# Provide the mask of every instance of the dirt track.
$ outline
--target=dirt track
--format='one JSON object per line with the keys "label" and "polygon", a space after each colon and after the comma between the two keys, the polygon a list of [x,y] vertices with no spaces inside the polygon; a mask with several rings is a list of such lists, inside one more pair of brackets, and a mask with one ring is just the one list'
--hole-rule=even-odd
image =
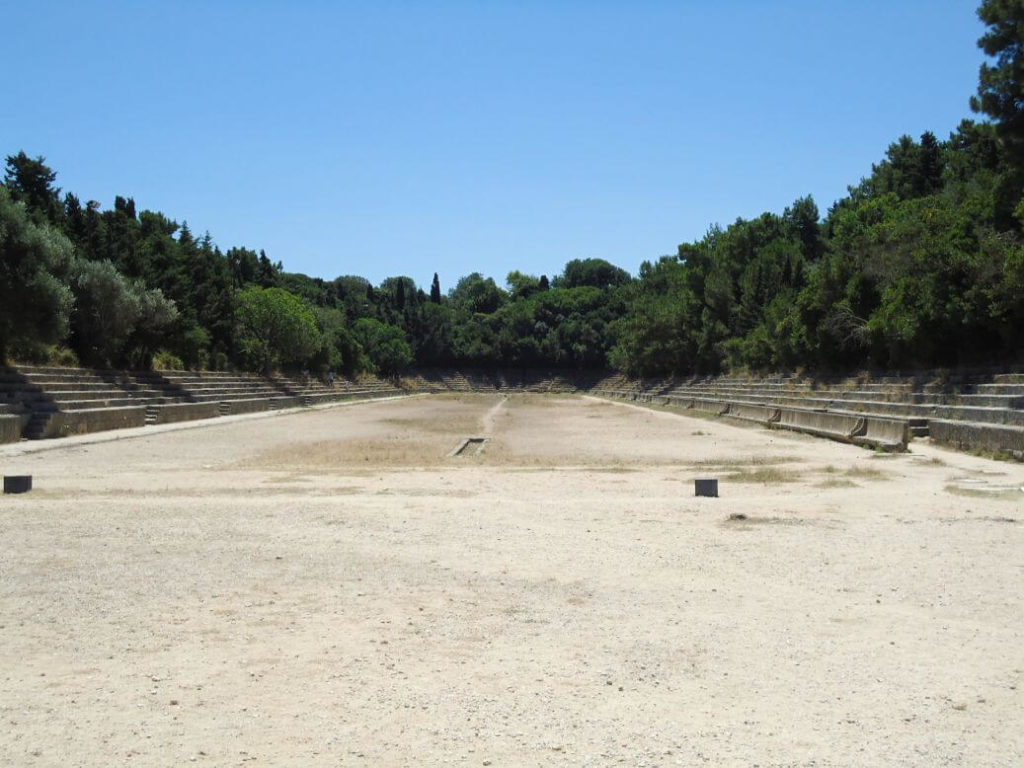
{"label": "dirt track", "polygon": [[[0,499],[0,766],[341,765],[807,765],[1024,765],[1024,468],[912,444],[912,454],[889,457],[829,442],[576,397],[427,396],[219,424],[108,442],[70,441],[58,449],[22,454],[19,445],[0,449],[2,474],[32,473],[34,492]],[[489,437],[482,454],[447,457],[460,438]],[[693,479],[719,477],[721,499],[694,498]]]}

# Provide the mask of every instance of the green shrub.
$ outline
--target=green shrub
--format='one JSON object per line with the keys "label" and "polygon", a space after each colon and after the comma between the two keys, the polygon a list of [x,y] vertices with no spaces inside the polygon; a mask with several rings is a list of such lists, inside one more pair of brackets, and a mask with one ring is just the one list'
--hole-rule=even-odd
{"label": "green shrub", "polygon": [[153,356],[152,365],[154,369],[161,370],[185,370],[185,363],[180,358],[165,350],[160,350]]}
{"label": "green shrub", "polygon": [[49,356],[49,364],[64,367],[80,367],[80,360],[74,350],[64,347],[58,346],[50,347]]}

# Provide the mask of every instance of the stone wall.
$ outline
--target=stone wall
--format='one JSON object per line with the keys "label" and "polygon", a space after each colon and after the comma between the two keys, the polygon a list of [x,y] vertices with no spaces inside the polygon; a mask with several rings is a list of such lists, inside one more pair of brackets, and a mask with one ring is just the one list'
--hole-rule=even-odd
{"label": "stone wall", "polygon": [[21,439],[22,433],[29,420],[30,416],[26,414],[0,414],[0,444],[5,443],[17,442]]}
{"label": "stone wall", "polygon": [[167,404],[150,407],[155,411],[156,417],[153,423],[160,424],[203,419],[216,417],[220,415],[220,404],[216,402],[206,403],[183,403]]}
{"label": "stone wall", "polygon": [[141,427],[145,425],[146,406],[133,406],[131,407],[103,408],[53,413],[49,418],[40,436],[44,438],[62,437],[108,430],[132,427]]}

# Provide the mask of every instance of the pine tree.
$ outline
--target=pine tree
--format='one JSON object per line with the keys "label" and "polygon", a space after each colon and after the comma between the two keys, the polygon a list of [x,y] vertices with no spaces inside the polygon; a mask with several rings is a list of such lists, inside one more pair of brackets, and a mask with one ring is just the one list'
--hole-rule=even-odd
{"label": "pine tree", "polygon": [[1024,156],[1024,79],[1020,76],[1024,68],[1024,41],[1021,34],[1024,29],[1024,0],[983,0],[977,11],[979,18],[988,26],[988,30],[978,41],[978,45],[988,56],[996,58],[994,65],[984,64],[980,67],[978,94],[970,99],[972,110],[988,115],[996,121],[999,133],[1010,150],[1018,157]]}

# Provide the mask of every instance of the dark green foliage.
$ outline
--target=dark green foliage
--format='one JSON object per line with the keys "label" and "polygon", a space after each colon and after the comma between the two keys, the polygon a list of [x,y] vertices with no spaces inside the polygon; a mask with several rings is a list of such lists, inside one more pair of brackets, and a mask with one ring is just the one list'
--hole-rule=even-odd
{"label": "dark green foliage", "polygon": [[32,159],[22,150],[16,155],[7,156],[4,184],[13,200],[24,204],[32,219],[37,222],[47,221],[56,224],[60,222],[63,213],[59,198],[60,189],[53,186],[57,174],[45,165],[45,160],[42,156]]}
{"label": "dark green foliage", "polygon": [[98,262],[79,259],[73,265],[70,284],[75,298],[75,307],[72,316],[72,345],[82,363],[98,366],[136,366],[149,360],[161,338],[161,331],[177,319],[177,311],[173,302],[167,300],[159,289],[148,290],[141,280],[124,277],[109,261]]}
{"label": "dark green foliage", "polygon": [[567,263],[564,269],[563,275],[555,280],[556,287],[572,288],[586,286],[605,288],[625,284],[631,279],[629,273],[611,264],[603,259],[590,258],[581,260],[576,259]]}
{"label": "dark green foliage", "polygon": [[945,143],[926,132],[917,142],[905,136],[888,147],[884,159],[821,220],[813,199],[801,197],[783,212],[712,228],[701,241],[680,246],[677,255],[642,265],[638,279],[602,259],[571,260],[554,283],[514,270],[506,278],[507,291],[478,272],[461,278],[445,300],[436,274],[428,297],[409,277],[390,277],[376,287],[361,277],[343,276],[330,281],[285,271],[262,252],[235,247],[222,254],[208,233],[197,239],[188,228],[157,212],[137,211],[133,198],[118,196],[109,211],[68,194],[55,214],[55,175],[41,161],[13,155],[3,189],[4,290],[0,344],[28,346],[68,341],[85,363],[144,366],[157,348],[191,366],[249,365],[264,368],[277,364],[393,374],[410,364],[596,367],[614,366],[635,375],[800,368],[834,370],[1019,361],[1024,323],[1024,267],[1019,178],[993,126],[964,121]]}
{"label": "dark green foliage", "polygon": [[320,348],[310,360],[311,367],[324,375],[331,370],[352,373],[369,368],[369,361],[348,325],[343,312],[337,308],[315,307],[314,310],[320,332],[321,344]]}
{"label": "dark green foliage", "polygon": [[155,349],[190,366],[290,364],[324,370],[398,372],[408,365],[616,367],[634,375],[651,376],[729,370],[895,368],[1024,363],[1024,47],[1024,0],[985,0],[977,12],[989,29],[978,43],[994,60],[982,68],[973,106],[995,122],[963,121],[945,142],[930,132],[892,142],[877,165],[822,217],[813,199],[802,196],[783,211],[711,228],[703,239],[678,246],[678,254],[642,264],[638,278],[602,259],[572,259],[553,281],[514,270],[506,276],[506,290],[478,271],[461,278],[444,298],[436,272],[427,294],[405,276],[389,277],[378,285],[353,275],[328,280],[285,271],[264,252],[236,247],[222,253],[208,233],[200,237],[162,213],[138,209],[132,196],[116,196],[111,209],[60,191],[45,161],[22,152],[9,156],[0,196],[0,349],[29,350],[50,343],[70,343],[84,362],[146,365]]}
{"label": "dark green foliage", "polygon": [[508,273],[506,280],[506,284],[509,294],[513,300],[520,299],[524,299],[541,290],[539,279],[532,275],[525,274],[517,270]]}
{"label": "dark green foliage", "polygon": [[371,318],[363,318],[356,322],[353,331],[371,365],[371,370],[386,375],[395,375],[411,364],[413,357],[411,349],[400,329]]}
{"label": "dark green foliage", "polygon": [[627,300],[628,311],[617,321],[618,338],[609,355],[611,364],[632,376],[645,376],[693,370],[696,357],[696,339],[692,331],[698,318],[698,301],[688,281],[687,267],[674,257],[663,257],[655,263],[646,262],[641,265],[639,280],[631,287]]}
{"label": "dark green foliage", "polygon": [[322,342],[320,329],[317,319],[309,305],[298,297],[281,288],[262,288],[258,286],[251,286],[238,293],[236,313],[238,344],[252,364],[267,373],[277,364],[302,364],[321,349]]}
{"label": "dark green foliage", "polygon": [[470,313],[489,314],[497,310],[507,299],[507,295],[498,287],[493,279],[489,277],[485,278],[477,271],[460,279],[449,295],[450,301],[457,310],[463,310]]}
{"label": "dark green foliage", "polygon": [[16,347],[27,348],[37,344],[61,342],[66,337],[73,298],[67,283],[72,257],[72,246],[69,240],[48,224],[32,222],[25,204],[14,202],[5,186],[0,188],[0,363],[8,351]]}
{"label": "dark green foliage", "polygon": [[933,133],[925,132],[918,143],[908,136],[902,136],[899,141],[890,145],[886,154],[886,160],[874,166],[872,176],[865,183],[869,186],[867,191],[872,197],[892,193],[902,200],[915,198],[931,194],[941,188],[944,163],[941,148]]}
{"label": "dark green foliage", "polygon": [[421,314],[417,317],[415,326],[410,328],[410,334],[413,339],[415,362],[421,365],[450,365],[453,361],[453,334],[454,316],[450,308],[442,304],[429,302],[422,307]]}
{"label": "dark green foliage", "polygon": [[1022,31],[1024,27],[1024,0],[983,0],[978,10],[978,16],[988,29],[978,42],[979,47],[989,56],[994,58],[994,63],[984,63],[980,68],[978,93],[971,98],[971,107],[995,120],[1000,133],[1018,164],[1024,157],[1024,48],[1022,44]]}

